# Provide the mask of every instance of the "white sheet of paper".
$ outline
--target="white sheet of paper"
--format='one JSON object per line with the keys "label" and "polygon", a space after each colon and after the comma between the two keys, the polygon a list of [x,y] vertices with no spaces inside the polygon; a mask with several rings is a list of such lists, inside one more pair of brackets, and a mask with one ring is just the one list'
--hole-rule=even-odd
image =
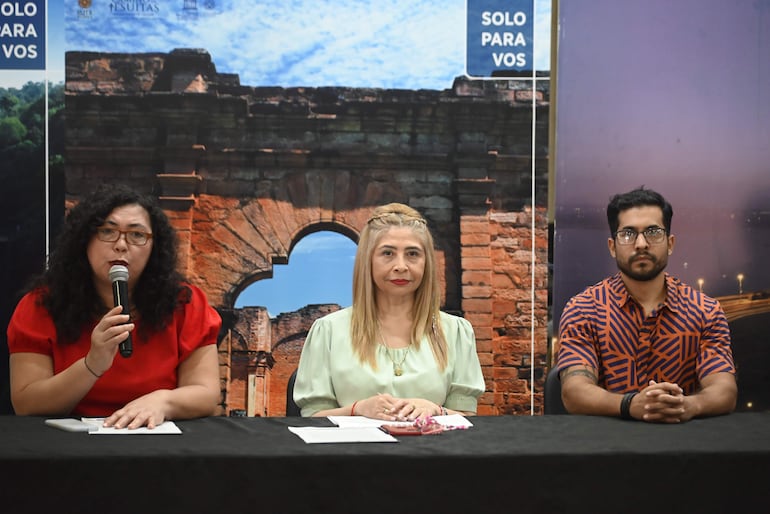
{"label": "white sheet of paper", "polygon": [[333,427],[288,427],[288,429],[299,437],[306,443],[344,443],[367,442],[399,442],[396,438],[382,431],[377,427],[351,427],[347,428]]}
{"label": "white sheet of paper", "polygon": [[[362,416],[327,416],[329,420],[340,428],[363,427],[378,427],[384,424],[389,424],[403,426],[408,426],[413,424],[413,422],[394,422],[369,418]],[[433,419],[439,423],[445,426],[468,428],[474,426],[466,417],[459,414],[451,414],[444,416],[434,416]]]}
{"label": "white sheet of paper", "polygon": [[413,424],[413,422],[393,422],[361,416],[329,416],[326,418],[336,425],[341,428],[353,428],[374,427],[378,427],[384,424],[390,424],[402,426],[408,426]]}
{"label": "white sheet of paper", "polygon": [[459,414],[451,414],[444,416],[435,416],[433,419],[445,426],[461,428],[469,428],[473,426],[470,420],[464,416]]}
{"label": "white sheet of paper", "polygon": [[165,434],[181,434],[182,432],[173,421],[166,421],[152,429],[145,427],[134,429],[107,427],[101,426],[105,418],[82,418],[80,420],[93,426],[88,431],[89,434],[104,435],[137,435],[148,434],[152,435]]}

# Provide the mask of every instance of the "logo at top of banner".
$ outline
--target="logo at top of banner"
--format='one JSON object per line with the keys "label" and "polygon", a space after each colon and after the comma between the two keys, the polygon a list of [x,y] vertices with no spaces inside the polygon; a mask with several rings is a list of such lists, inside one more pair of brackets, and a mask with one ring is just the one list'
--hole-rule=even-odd
{"label": "logo at top of banner", "polygon": [[45,0],[31,0],[29,1],[0,1],[0,69],[7,70],[45,70],[46,35],[45,30]]}
{"label": "logo at top of banner", "polygon": [[158,16],[161,10],[158,1],[152,0],[109,0],[109,10],[111,15],[122,17],[145,18]]}
{"label": "logo at top of banner", "polygon": [[223,0],[204,0],[200,1],[194,0],[185,0],[183,7],[180,11],[177,12],[177,18],[182,21],[193,21],[197,19],[223,13]]}
{"label": "logo at top of banner", "polygon": [[531,76],[534,67],[533,58],[534,30],[534,0],[467,0],[467,33],[466,74],[471,78],[498,78]]}

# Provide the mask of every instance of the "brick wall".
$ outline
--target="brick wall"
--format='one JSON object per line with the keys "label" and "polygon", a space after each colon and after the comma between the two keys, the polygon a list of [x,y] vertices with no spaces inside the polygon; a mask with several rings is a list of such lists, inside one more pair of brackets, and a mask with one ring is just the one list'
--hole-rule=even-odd
{"label": "brick wall", "polygon": [[[304,235],[319,230],[334,230],[355,239],[374,206],[393,201],[411,204],[425,215],[436,238],[445,310],[468,317],[476,330],[478,350],[488,388],[478,409],[481,414],[524,414],[541,411],[547,316],[547,151],[549,83],[510,80],[472,81],[460,76],[444,91],[327,87],[308,88],[252,87],[241,85],[237,75],[219,73],[206,50],[177,49],[167,54],[66,53],[66,200],[71,203],[98,181],[120,181],[158,196],[180,235],[180,265],[191,280],[205,290],[213,306],[226,314],[220,353],[225,413],[283,415],[286,380],[296,364],[307,329],[315,318],[339,306],[313,306],[270,320],[263,309],[232,309],[238,294],[252,282],[271,276],[273,263],[287,263],[291,249]],[[531,144],[533,115],[538,145]],[[537,148],[534,164],[530,151]]]}

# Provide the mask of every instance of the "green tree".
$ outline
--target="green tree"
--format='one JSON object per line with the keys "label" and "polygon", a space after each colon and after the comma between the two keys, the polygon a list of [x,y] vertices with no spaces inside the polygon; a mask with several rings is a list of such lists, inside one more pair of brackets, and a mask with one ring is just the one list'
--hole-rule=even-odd
{"label": "green tree", "polygon": [[10,118],[0,119],[0,148],[8,148],[17,144],[23,140],[27,134],[27,130],[23,123],[16,117],[8,117]]}
{"label": "green tree", "polygon": [[17,109],[20,102],[18,98],[13,93],[9,92],[4,92],[0,98],[0,115],[3,115],[4,117],[8,117],[16,115]]}

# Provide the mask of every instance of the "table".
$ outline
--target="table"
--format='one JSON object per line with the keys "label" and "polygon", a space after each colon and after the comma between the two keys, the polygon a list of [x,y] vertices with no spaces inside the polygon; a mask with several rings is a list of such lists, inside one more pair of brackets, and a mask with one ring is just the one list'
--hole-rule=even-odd
{"label": "table", "polygon": [[770,412],[733,414],[675,425],[659,425],[601,417],[561,415],[472,417],[474,427],[433,436],[406,436],[393,443],[307,444],[288,430],[288,426],[330,426],[328,419],[216,417],[176,422],[184,434],[113,436],[64,432],[44,425],[43,418],[0,416],[0,511],[7,513],[41,512],[178,513],[353,513],[400,512],[459,513],[588,512],[592,513],[707,512],[721,513],[766,511],[770,505]]}

